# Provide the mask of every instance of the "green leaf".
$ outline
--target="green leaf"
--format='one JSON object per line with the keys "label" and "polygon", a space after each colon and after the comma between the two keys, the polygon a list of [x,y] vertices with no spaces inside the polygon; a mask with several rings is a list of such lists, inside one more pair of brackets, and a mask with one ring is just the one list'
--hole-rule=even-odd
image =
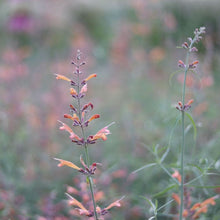
{"label": "green leaf", "polygon": [[149,204],[154,211],[156,210],[156,205],[154,205],[154,203],[149,199],[143,196],[140,197],[144,199],[149,203]]}
{"label": "green leaf", "polygon": [[212,186],[205,186],[191,185],[187,185],[187,187],[201,188],[220,188],[220,185]]}
{"label": "green leaf", "polygon": [[162,156],[160,160],[160,163],[162,163],[168,154],[170,150],[170,148],[168,147],[164,154]]}
{"label": "green leaf", "polygon": [[189,113],[185,112],[186,115],[190,120],[193,126],[194,133],[193,138],[194,136],[194,140],[196,140],[197,134],[197,130],[196,125],[192,117]]}
{"label": "green leaf", "polygon": [[158,193],[154,194],[153,197],[158,197],[164,194],[170,190],[179,186],[177,184],[173,184],[169,186],[163,190]]}
{"label": "green leaf", "polygon": [[144,169],[152,166],[157,165],[157,163],[152,163],[145,165],[136,170],[131,173],[134,174]]}
{"label": "green leaf", "polygon": [[186,164],[189,166],[195,167],[202,173],[205,171],[200,167],[197,165],[190,163]]}

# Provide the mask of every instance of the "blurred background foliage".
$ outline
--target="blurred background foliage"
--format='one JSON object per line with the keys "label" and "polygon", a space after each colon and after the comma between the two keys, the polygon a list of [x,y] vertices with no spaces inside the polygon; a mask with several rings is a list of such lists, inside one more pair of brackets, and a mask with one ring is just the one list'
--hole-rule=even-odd
{"label": "blurred background foliage", "polygon": [[[153,0],[103,1],[99,0],[91,1],[85,0],[81,1],[61,0],[46,1],[42,0],[1,0],[0,5],[0,92],[1,96],[0,107],[0,219],[77,219],[66,205],[65,193],[67,184],[78,188],[73,180],[78,174],[67,168],[58,168],[54,156],[78,163],[81,149],[70,142],[67,135],[59,131],[57,121],[62,119],[64,113],[68,113],[68,105],[72,101],[68,93],[67,83],[55,81],[54,73],[71,76],[73,68],[70,63],[77,49],[81,50],[87,64],[83,69],[86,74],[96,72],[98,77],[90,81],[86,100],[93,102],[95,106],[94,112],[102,115],[88,130],[89,135],[113,121],[117,122],[111,128],[112,134],[107,141],[91,147],[90,154],[93,159],[103,164],[97,179],[97,189],[105,192],[101,204],[105,205],[126,194],[123,208],[113,210],[108,219],[146,219],[151,216],[150,206],[140,196],[150,197],[168,186],[171,181],[160,167],[150,167],[132,175],[133,171],[149,163],[154,162],[154,158],[148,149],[158,144],[162,148],[170,144],[171,150],[165,161],[167,169],[178,167],[179,139],[179,124],[173,129],[179,113],[175,110],[175,104],[181,97],[182,74],[177,74],[169,81],[170,74],[177,70],[178,59],[184,60],[184,50],[177,49],[193,32],[196,27],[204,26],[208,29],[204,39],[198,46],[200,52],[193,57],[200,60],[199,68],[187,78],[187,98],[194,98],[195,102],[191,111],[198,128],[196,144],[193,140],[193,129],[189,127],[187,143],[187,163],[193,163],[206,169],[209,165],[212,172],[219,172],[220,167],[219,152],[220,121],[219,117],[220,99],[219,95],[220,89],[220,5],[217,1],[169,1]],[[209,189],[192,188],[195,199],[206,198],[219,193],[219,189],[207,188]],[[219,184],[219,176],[203,177],[198,184],[211,186]],[[211,208],[204,219],[219,219],[219,200],[217,205]],[[171,195],[170,191],[157,198],[160,205],[169,200]],[[189,167],[188,178],[195,176]],[[164,212],[172,210],[173,203]],[[170,219],[163,216],[157,219]]]}

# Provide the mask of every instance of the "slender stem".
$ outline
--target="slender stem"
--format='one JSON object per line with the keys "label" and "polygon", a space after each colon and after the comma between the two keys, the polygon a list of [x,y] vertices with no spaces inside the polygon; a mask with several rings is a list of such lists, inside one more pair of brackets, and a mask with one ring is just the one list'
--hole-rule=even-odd
{"label": "slender stem", "polygon": [[[184,162],[185,144],[185,125],[184,121],[185,117],[185,113],[184,108],[181,113],[182,134],[181,152],[181,157],[180,170],[181,176],[180,193],[180,207],[179,216],[179,220],[180,220],[184,219],[182,218],[184,207]],[[184,107],[185,103],[185,96],[186,82],[186,78],[188,70],[189,60],[189,52],[188,50],[186,57],[185,66],[184,79],[182,93],[182,104]]]}
{"label": "slender stem", "polygon": [[185,146],[185,142],[184,125],[184,111],[182,111],[182,137],[181,154],[181,167],[180,171],[181,175],[182,179],[181,177],[180,193],[180,199],[181,197],[180,205],[180,209],[179,213],[180,213],[179,219],[182,220],[182,216],[184,207],[184,179],[184,156]]}
{"label": "slender stem", "polygon": [[[95,218],[95,220],[98,220],[98,216],[96,210],[96,204],[94,196],[93,183],[92,177],[90,176],[88,177],[87,178],[87,179],[89,183],[91,195],[93,203],[94,212]],[[85,140],[86,136],[85,135],[84,129],[82,123],[81,110],[81,106],[80,99],[79,97],[77,98],[78,104],[78,114],[81,126],[81,130],[83,139]],[[86,142],[84,142],[85,156],[86,160],[86,164],[89,168],[90,164],[90,160],[89,157],[88,146]],[[80,92],[80,81],[79,72],[77,75],[77,94],[81,93]]]}

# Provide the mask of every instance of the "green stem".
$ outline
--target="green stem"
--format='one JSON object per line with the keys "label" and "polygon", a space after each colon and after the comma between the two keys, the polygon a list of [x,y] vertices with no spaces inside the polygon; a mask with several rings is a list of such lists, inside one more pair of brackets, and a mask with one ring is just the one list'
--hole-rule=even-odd
{"label": "green stem", "polygon": [[[94,196],[93,183],[92,177],[90,176],[88,177],[87,178],[88,183],[89,181],[90,190],[93,203],[94,212],[95,220],[98,220],[98,216],[96,210],[96,204]],[[81,126],[81,130],[83,139],[85,140],[86,136],[85,135],[84,129],[82,124],[82,120],[81,113],[82,115],[81,108],[80,98],[79,97],[77,98],[78,104],[78,114]],[[90,165],[90,161],[89,157],[88,146],[86,142],[85,141],[84,146],[85,152],[86,164],[89,168]],[[77,74],[77,94],[81,93],[80,92],[80,81],[79,74]]]}
{"label": "green stem", "polygon": [[[184,219],[182,218],[184,207],[184,162],[185,144],[185,125],[184,121],[185,117],[185,113],[184,108],[181,113],[182,119],[181,118],[182,130],[182,136],[181,151],[181,155],[180,172],[181,176],[180,193],[180,207],[179,216],[179,220],[180,220]],[[186,82],[186,78],[188,70],[189,60],[189,52],[188,50],[186,57],[185,66],[184,79],[182,93],[182,106],[186,105],[185,104],[185,98]]]}

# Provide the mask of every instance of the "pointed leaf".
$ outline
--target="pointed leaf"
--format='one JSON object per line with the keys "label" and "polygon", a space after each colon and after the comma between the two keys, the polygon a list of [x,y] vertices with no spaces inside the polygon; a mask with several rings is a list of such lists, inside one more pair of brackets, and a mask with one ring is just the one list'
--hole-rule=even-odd
{"label": "pointed leaf", "polygon": [[158,193],[154,194],[153,197],[157,197],[161,196],[170,190],[177,187],[179,185],[175,184],[173,184],[169,186],[163,190]]}
{"label": "pointed leaf", "polygon": [[136,173],[144,169],[152,166],[157,165],[157,163],[152,163],[145,165],[136,170],[132,172],[132,174]]}
{"label": "pointed leaf", "polygon": [[192,117],[189,113],[185,112],[186,115],[190,120],[193,126],[194,134],[193,138],[194,136],[194,140],[196,140],[197,134],[197,130],[196,125]]}

